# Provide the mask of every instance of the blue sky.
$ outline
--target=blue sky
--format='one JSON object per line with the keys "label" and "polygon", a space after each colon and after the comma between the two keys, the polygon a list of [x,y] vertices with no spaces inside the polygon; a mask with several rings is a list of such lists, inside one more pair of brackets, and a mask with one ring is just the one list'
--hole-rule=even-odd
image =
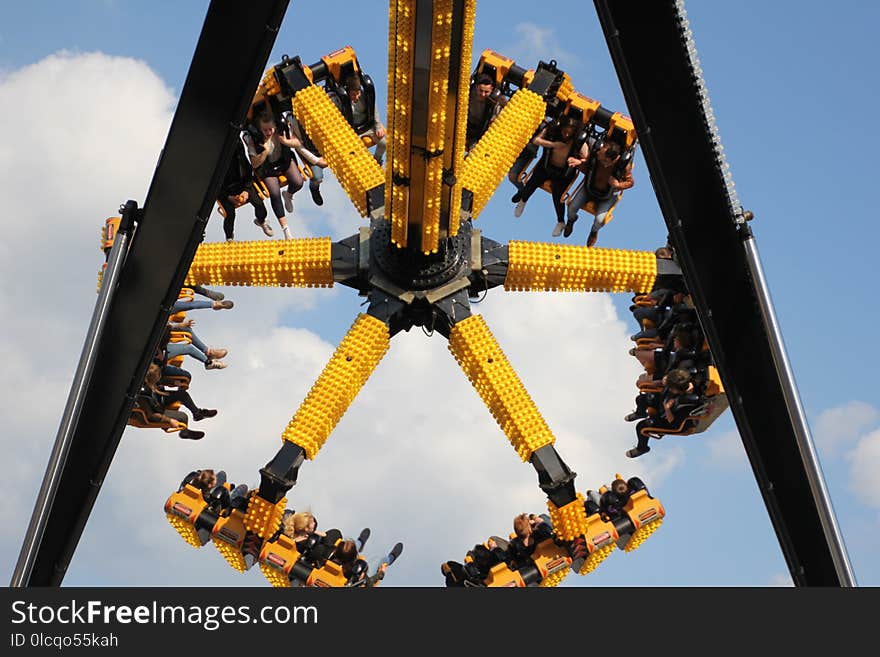
{"label": "blue sky", "polygon": [[[880,230],[872,214],[877,133],[869,128],[878,108],[876,27],[880,14],[877,5],[852,1],[837,4],[832,21],[826,4],[809,2],[721,3],[694,0],[687,7],[708,88],[741,202],[756,214],[753,226],[801,395],[819,444],[822,465],[859,583],[880,586],[880,500],[868,466],[880,464],[880,401],[869,378],[871,330],[880,318],[871,298]],[[664,440],[627,475],[655,466],[658,485],[645,478],[670,513],[666,523],[638,553],[615,555],[589,578],[568,578],[577,585],[765,585],[785,582],[786,568],[728,412],[706,436]],[[66,3],[32,2],[7,6],[0,32],[0,84],[20,79],[23,70],[62,50],[79,55],[96,52],[142,61],[160,80],[172,101],[182,86],[207,5],[201,2],[86,0]],[[534,2],[479,2],[474,52],[490,47],[532,68],[538,59],[556,58],[580,91],[615,109],[624,109],[622,95],[591,3],[553,5],[536,15]],[[342,45],[351,44],[377,84],[383,116],[387,18],[386,3],[340,3],[342,14],[312,3],[292,2],[269,63],[286,53],[310,62]],[[30,371],[50,361],[61,364],[45,391],[48,419],[30,451],[21,454],[22,471],[41,476],[94,299],[92,290],[70,289],[58,282],[66,304],[57,317],[70,323],[57,341],[47,340],[40,348],[4,335],[2,355]],[[315,368],[327,343],[335,344],[349,327],[360,301],[344,290],[295,292],[293,302],[273,307],[272,327],[315,343]],[[636,187],[627,193],[612,222],[602,231],[599,246],[653,250],[667,235],[641,157],[637,155]],[[88,280],[100,264],[100,253],[93,246],[100,223],[125,198],[143,198],[165,133],[156,128],[157,140],[144,145],[143,175],[75,220],[88,233],[82,252],[68,253],[70,265]],[[536,195],[520,220],[512,218],[509,185],[503,184],[478,222],[492,239],[550,240],[550,199]],[[587,404],[600,402],[604,389],[583,387],[594,395],[581,400],[579,380],[597,380],[606,374],[590,366],[546,393],[529,385],[533,364],[513,360],[534,397],[548,396],[543,410],[553,428],[555,397]],[[297,199],[303,215],[300,234],[331,234],[337,239],[356,231],[357,216],[330,198],[322,216],[303,195]],[[344,496],[334,497],[326,490],[337,477],[332,462],[345,469],[343,452],[329,452],[305,466],[294,495],[307,492],[341,510]],[[47,77],[45,86],[34,83],[24,105],[0,106],[8,133],[19,125],[13,113],[43,108],[57,121],[50,129],[78,130],[64,124],[65,111]],[[68,579],[69,584],[124,584],[131,581],[78,553]],[[83,540],[86,552],[111,525],[123,504],[105,489]],[[462,535],[452,559],[489,534],[501,533],[526,499],[537,511],[544,500],[534,485],[528,497],[521,497],[481,535]],[[45,248],[60,248],[64,206],[43,224],[29,206],[20,220],[39,223]],[[589,305],[625,324],[613,329],[626,336],[636,329],[626,310],[630,299],[620,295],[605,306]],[[7,522],[0,554],[0,574],[11,571],[22,534]],[[585,462],[571,462],[581,489],[596,487],[614,476]],[[474,486],[472,504],[480,504],[479,493],[503,497],[507,491],[490,466]],[[406,544],[411,532],[429,536],[447,525],[425,518],[394,527]],[[516,317],[504,312],[500,290],[487,304],[498,315],[497,335],[508,331],[515,342]],[[170,533],[159,509],[169,485],[157,482],[153,532]],[[630,446],[631,429],[619,419],[613,435],[615,454]],[[32,505],[33,477],[26,480],[16,523],[25,522]],[[388,584],[442,583],[437,572],[388,580]],[[608,368],[632,368],[624,343],[608,359]],[[454,464],[439,461],[409,465],[439,477]],[[255,467],[222,462],[233,478],[256,477]],[[562,351],[585,349],[593,334],[573,335]],[[368,509],[354,509],[350,521],[378,526]],[[183,545],[169,550],[165,560],[194,559]],[[223,320],[210,316],[202,322],[225,340]],[[240,386],[233,367],[210,380]],[[559,338],[554,327],[532,337],[542,345]],[[53,183],[65,189],[76,185],[63,168]],[[38,262],[39,243],[26,239],[24,253]],[[519,483],[533,484],[532,468],[519,465]],[[187,444],[187,457],[195,468],[205,454]],[[608,435],[584,426],[588,441],[609,440]],[[208,240],[223,238],[217,219],[208,226]],[[289,417],[302,395],[294,395],[278,417]],[[277,443],[262,445],[257,462],[269,459]],[[149,432],[128,432],[124,441],[147,441]],[[250,572],[238,584],[261,585],[260,575]],[[391,349],[409,349],[416,335],[395,343]],[[557,447],[566,459],[571,450],[560,433]],[[475,397],[463,376],[458,378],[463,394]],[[185,447],[168,440],[160,446],[165,452]],[[385,491],[391,515],[398,495]],[[240,220],[242,239],[257,239]],[[313,378],[306,367],[301,386],[305,391]],[[84,96],[97,82],[83,77]],[[356,489],[373,486],[362,473]],[[113,468],[125,468],[128,456],[123,454]],[[236,299],[249,300],[248,291],[236,291]],[[245,342],[225,345],[242,353]],[[10,173],[14,158],[0,160]],[[614,408],[617,419],[632,408]],[[582,243],[584,226],[572,237]],[[25,300],[9,289],[7,299]],[[171,482],[186,470],[168,475]]]}

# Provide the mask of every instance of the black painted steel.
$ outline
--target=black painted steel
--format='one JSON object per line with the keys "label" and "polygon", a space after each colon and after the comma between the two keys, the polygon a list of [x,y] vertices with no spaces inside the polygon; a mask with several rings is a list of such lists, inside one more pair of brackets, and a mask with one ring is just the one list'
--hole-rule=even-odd
{"label": "black painted steel", "polygon": [[693,295],[705,333],[729,397],[730,405],[768,512],[795,585],[847,585],[846,576],[835,567],[834,545],[822,528],[821,516],[798,445],[794,425],[786,406],[783,384],[775,368],[766,326],[759,311],[757,286],[750,276],[737,216],[741,210],[726,180],[712,131],[714,120],[703,105],[700,72],[693,68],[679,4],[670,0],[594,0],[627,103],[635,123],[651,179],[674,246]]}
{"label": "black painted steel", "polygon": [[98,350],[97,364],[89,385],[60,480],[59,492],[51,507],[47,530],[41,542],[26,586],[60,585],[112,460],[150,360],[200,240],[238,136],[238,128],[244,120],[288,4],[288,0],[251,0],[246,3],[216,0],[210,6],[177,109],[144,206],[144,214],[134,236]]}

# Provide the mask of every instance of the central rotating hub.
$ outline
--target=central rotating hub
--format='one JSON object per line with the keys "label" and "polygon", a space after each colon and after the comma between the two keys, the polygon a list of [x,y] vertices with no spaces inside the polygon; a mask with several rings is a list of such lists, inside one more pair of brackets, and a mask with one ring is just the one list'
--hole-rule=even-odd
{"label": "central rotating hub", "polygon": [[404,290],[419,291],[431,290],[469,274],[471,257],[470,251],[471,229],[469,222],[463,222],[457,235],[440,242],[437,252],[429,255],[407,248],[399,248],[391,242],[391,224],[384,220],[374,220],[371,227],[370,250],[375,267],[390,280]]}

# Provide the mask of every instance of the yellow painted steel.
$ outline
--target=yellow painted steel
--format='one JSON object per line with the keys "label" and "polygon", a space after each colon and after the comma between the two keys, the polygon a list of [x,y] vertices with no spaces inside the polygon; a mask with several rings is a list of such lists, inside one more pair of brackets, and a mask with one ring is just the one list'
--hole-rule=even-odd
{"label": "yellow painted steel", "polygon": [[639,548],[644,541],[659,528],[663,521],[663,517],[658,519],[639,528],[632,536],[624,548],[625,552],[629,552]]}
{"label": "yellow painted steel", "polygon": [[[453,14],[453,0],[435,0],[433,10],[433,22],[431,40],[431,60],[429,77],[428,106],[429,113],[426,140],[426,150],[430,153],[445,152],[447,121],[447,100]],[[436,252],[438,248],[441,222],[444,159],[438,156],[427,159],[425,167],[424,202],[421,225],[421,250],[426,254]]]}
{"label": "yellow painted steel", "polygon": [[528,461],[534,451],[554,442],[554,436],[480,315],[472,315],[454,326],[451,331],[448,347],[523,461]]}
{"label": "yellow painted steel", "polygon": [[[451,111],[447,110],[447,119],[455,121],[454,141],[451,161],[444,158],[445,166],[454,172],[457,177],[463,170],[466,139],[466,130],[469,95],[470,65],[472,54],[476,5],[476,0],[465,0],[462,21],[461,53],[452,53],[460,60],[460,72],[458,86],[457,108],[453,117]],[[449,206],[449,236],[455,236],[459,232],[462,185],[457,184],[452,187]],[[447,132],[451,134],[452,127],[448,127]]]}
{"label": "yellow painted steel", "polygon": [[290,587],[289,573],[301,556],[296,547],[295,541],[282,533],[273,541],[266,541],[263,545],[259,558],[260,570],[273,587]]}
{"label": "yellow painted steel", "polygon": [[388,349],[390,340],[388,326],[371,315],[360,314],[335,352],[283,433],[283,439],[301,446],[310,460],[315,456]]}
{"label": "yellow painted steel", "polygon": [[649,496],[646,490],[640,490],[631,496],[624,507],[624,510],[636,529],[624,547],[624,551],[629,552],[639,548],[661,525],[665,516],[665,511],[661,503],[656,499]]}
{"label": "yellow painted steel", "polygon": [[586,575],[594,570],[609,556],[616,546],[611,544],[596,549],[588,556],[578,572],[581,575]]}
{"label": "yellow painted steel", "polygon": [[509,266],[504,286],[507,291],[570,291],[625,292],[641,293],[651,290],[656,276],[656,258],[653,253],[627,250],[594,248],[546,243],[511,241],[509,245]]}
{"label": "yellow painted steel", "polygon": [[330,287],[334,284],[331,263],[331,238],[304,238],[292,240],[271,240],[206,243],[199,246],[186,279],[186,284],[283,287]]}
{"label": "yellow painted steel", "polygon": [[566,546],[558,544],[554,539],[548,539],[536,545],[531,557],[535,565],[541,573],[542,579],[538,586],[542,587],[556,587],[567,575],[571,569],[572,560]]}
{"label": "yellow painted steel", "polygon": [[202,544],[195,526],[195,521],[207,505],[200,490],[191,485],[187,484],[183,489],[172,494],[165,503],[166,517],[172,526],[186,542],[196,548],[200,548]]}
{"label": "yellow painted steel", "polygon": [[166,514],[166,516],[172,526],[188,544],[192,545],[193,547],[200,548],[201,546],[197,531],[194,526],[183,519],[172,514]]}
{"label": "yellow painted steel", "polygon": [[245,572],[247,568],[244,556],[241,551],[246,534],[244,522],[244,514],[235,508],[226,518],[219,519],[212,531],[212,540],[216,548],[231,567],[240,572]]}
{"label": "yellow painted steel", "polygon": [[265,577],[273,587],[282,588],[290,588],[290,581],[288,576],[274,568],[265,564],[261,563],[260,566],[261,571]]}
{"label": "yellow painted steel", "polygon": [[555,587],[564,580],[571,570],[568,569],[563,569],[549,575],[542,579],[538,587]]}
{"label": "yellow painted steel", "polygon": [[587,526],[587,519],[584,507],[584,499],[581,494],[577,494],[576,499],[561,507],[557,507],[552,501],[548,500],[547,504],[555,535],[562,540],[570,541],[585,534]]}
{"label": "yellow painted steel", "polygon": [[385,215],[392,223],[392,242],[401,248],[407,245],[408,203],[409,199],[408,188],[405,184],[395,185],[394,181],[408,180],[410,176],[412,97],[413,50],[415,35],[415,18],[416,0],[391,0],[389,11],[389,80],[388,107],[389,127],[387,156],[388,160],[385,172]]}
{"label": "yellow painted steel", "polygon": [[249,497],[247,512],[243,520],[245,529],[267,540],[279,529],[287,498],[283,498],[278,502],[274,504],[255,494]]}
{"label": "yellow painted steel", "polygon": [[710,365],[708,368],[708,381],[705,394],[708,397],[714,396],[725,392],[720,376],[720,374],[715,366]]}
{"label": "yellow painted steel", "polygon": [[531,91],[522,89],[517,91],[485,133],[469,153],[462,166],[462,172],[458,179],[458,187],[472,191],[474,198],[471,213],[472,218],[479,216],[491,196],[507,174],[524,147],[528,144],[537,128],[545,117],[546,105],[540,95]]}
{"label": "yellow painted steel", "polygon": [[383,184],[384,176],[382,169],[323,89],[317,85],[312,85],[296,93],[291,104],[296,118],[320,151],[342,186],[362,216],[368,216],[367,192]]}

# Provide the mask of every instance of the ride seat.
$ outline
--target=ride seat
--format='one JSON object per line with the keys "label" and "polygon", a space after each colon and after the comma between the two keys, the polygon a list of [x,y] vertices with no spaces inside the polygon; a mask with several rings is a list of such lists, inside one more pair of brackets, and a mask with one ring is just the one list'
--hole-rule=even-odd
{"label": "ride seat", "polygon": [[488,587],[508,587],[512,588],[525,587],[526,585],[521,575],[518,571],[511,570],[507,564],[502,562],[497,564],[490,569],[489,573],[484,582]]}
{"label": "ride seat", "polygon": [[281,534],[275,538],[264,542],[258,559],[262,573],[271,584],[276,587],[290,587],[290,575],[291,571],[302,556],[298,550],[295,541],[284,534]]}
{"label": "ride seat", "polygon": [[661,503],[650,495],[645,487],[631,494],[623,510],[631,525],[632,532],[627,534],[622,533],[617,545],[621,549],[627,552],[637,549],[661,524],[665,516],[665,511]]}
{"label": "ride seat", "polygon": [[604,519],[600,513],[595,513],[588,516],[584,539],[588,554],[582,563],[575,563],[572,567],[576,567],[579,574],[584,575],[596,569],[611,553],[619,536],[618,532],[613,523]]}
{"label": "ride seat", "polygon": [[244,523],[244,515],[241,511],[236,509],[231,512],[228,517],[221,517],[215,525],[212,531],[212,539],[215,546],[231,567],[241,572],[248,570],[253,564],[246,561],[242,549],[247,533]]}
{"label": "ride seat", "polygon": [[326,588],[335,587],[344,587],[347,583],[347,579],[343,573],[342,566],[328,559],[322,567],[314,569],[306,582],[306,586]]}
{"label": "ride seat", "polygon": [[166,502],[164,507],[167,519],[186,542],[198,548],[206,544],[211,537],[211,531],[217,519],[216,515],[210,510],[201,490],[190,484],[185,484],[181,490],[172,494]]}
{"label": "ride seat", "polygon": [[184,331],[170,331],[170,343],[186,343],[188,344],[192,343],[192,338],[191,333]]}

